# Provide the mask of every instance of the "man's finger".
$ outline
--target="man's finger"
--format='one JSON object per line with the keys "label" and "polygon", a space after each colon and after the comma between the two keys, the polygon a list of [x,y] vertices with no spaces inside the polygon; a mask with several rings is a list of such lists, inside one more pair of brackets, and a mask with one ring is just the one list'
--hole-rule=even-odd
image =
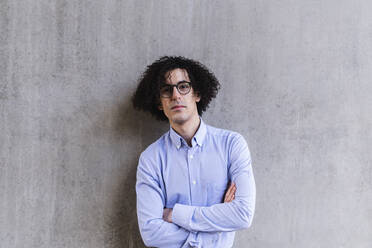
{"label": "man's finger", "polygon": [[234,186],[230,193],[228,201],[231,202],[235,197],[236,188]]}
{"label": "man's finger", "polygon": [[234,195],[236,190],[236,187],[234,183],[232,183],[228,189],[225,195],[224,202],[229,202],[233,200],[234,199]]}
{"label": "man's finger", "polygon": [[222,202],[228,202],[230,194],[229,196],[228,192],[227,191],[224,197],[224,201]]}
{"label": "man's finger", "polygon": [[231,185],[229,186],[227,191],[226,194],[226,195],[229,194],[230,194],[230,193],[233,188],[233,184],[229,184]]}
{"label": "man's finger", "polygon": [[230,185],[227,190],[225,194],[225,200],[226,198],[229,194],[230,194],[232,189],[233,189],[233,184],[230,184]]}

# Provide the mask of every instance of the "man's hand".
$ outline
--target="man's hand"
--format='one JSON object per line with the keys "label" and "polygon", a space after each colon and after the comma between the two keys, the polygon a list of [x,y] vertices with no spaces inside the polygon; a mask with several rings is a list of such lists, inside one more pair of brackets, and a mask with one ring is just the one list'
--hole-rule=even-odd
{"label": "man's hand", "polygon": [[235,199],[236,186],[234,182],[232,182],[229,187],[225,194],[224,201],[224,203],[230,202]]}
{"label": "man's hand", "polygon": [[172,213],[173,209],[169,208],[164,208],[163,213],[163,220],[168,222],[171,223],[172,223]]}

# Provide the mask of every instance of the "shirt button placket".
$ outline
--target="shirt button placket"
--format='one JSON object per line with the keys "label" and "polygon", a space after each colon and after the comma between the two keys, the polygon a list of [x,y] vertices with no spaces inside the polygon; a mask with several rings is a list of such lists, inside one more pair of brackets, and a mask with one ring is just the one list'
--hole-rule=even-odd
{"label": "shirt button placket", "polygon": [[192,202],[194,201],[195,191],[196,182],[195,175],[195,169],[192,162],[194,157],[192,153],[193,151],[194,150],[189,148],[188,151],[188,160],[189,168],[190,178],[191,188],[190,190],[191,194]]}

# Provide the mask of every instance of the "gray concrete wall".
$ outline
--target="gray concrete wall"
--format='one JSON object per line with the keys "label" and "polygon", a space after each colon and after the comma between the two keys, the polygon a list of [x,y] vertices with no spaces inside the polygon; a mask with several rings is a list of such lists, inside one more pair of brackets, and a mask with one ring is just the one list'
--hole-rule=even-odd
{"label": "gray concrete wall", "polygon": [[138,231],[135,208],[135,172],[140,152],[169,128],[168,124],[154,121],[148,115],[133,111],[129,99],[136,86],[136,79],[148,64],[163,55],[181,55],[200,60],[216,73],[222,84],[221,92],[204,117],[208,124],[241,132],[246,137],[252,153],[257,186],[257,206],[253,227],[237,233],[234,247],[277,248],[366,248],[372,247],[372,84],[372,2],[366,1],[324,0],[298,1],[291,0],[275,1],[118,1],[62,1],[22,1],[0,0],[0,248],[83,248],[143,247]]}

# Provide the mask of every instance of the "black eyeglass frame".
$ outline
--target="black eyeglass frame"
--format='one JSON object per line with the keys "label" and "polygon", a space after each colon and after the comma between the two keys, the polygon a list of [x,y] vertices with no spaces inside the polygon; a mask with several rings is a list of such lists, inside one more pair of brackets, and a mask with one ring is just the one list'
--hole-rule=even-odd
{"label": "black eyeglass frame", "polygon": [[[180,81],[176,84],[175,85],[171,84],[167,84],[165,83],[161,85],[159,89],[159,93],[160,97],[165,98],[170,98],[173,94],[174,87],[176,87],[177,91],[182,95],[188,95],[186,94],[190,93],[192,86],[192,82],[187,81],[183,80],[181,81]],[[181,93],[181,92],[179,88],[180,85],[184,83],[187,83],[189,85],[189,89],[187,93]],[[163,96],[161,93],[161,91],[164,87],[168,87],[170,90],[170,95],[168,96]]]}

